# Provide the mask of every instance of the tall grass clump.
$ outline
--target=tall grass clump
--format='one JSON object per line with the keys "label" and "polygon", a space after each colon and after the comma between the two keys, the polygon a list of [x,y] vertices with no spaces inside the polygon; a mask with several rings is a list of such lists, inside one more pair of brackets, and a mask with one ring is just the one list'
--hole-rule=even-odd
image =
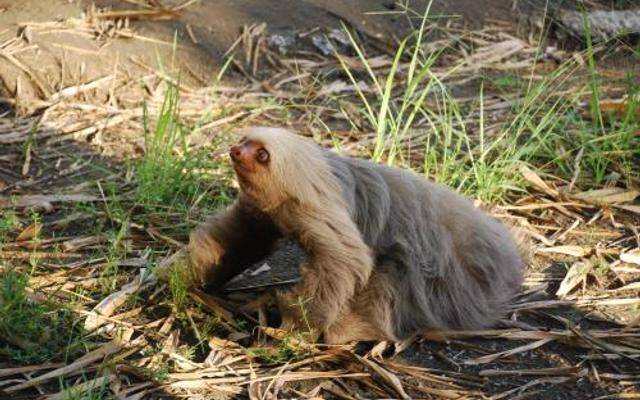
{"label": "tall grass clump", "polygon": [[184,177],[185,168],[187,161],[186,153],[187,151],[183,127],[179,120],[179,93],[177,87],[170,83],[166,83],[166,89],[163,101],[158,111],[157,118],[153,127],[151,126],[148,106],[146,101],[143,108],[143,118],[145,153],[137,169],[138,193],[138,198],[144,205],[165,204],[172,203],[180,196],[189,192],[189,180]]}
{"label": "tall grass clump", "polygon": [[201,171],[211,167],[211,160],[202,152],[191,151],[187,144],[187,138],[188,128],[181,123],[179,111],[179,89],[174,83],[167,82],[163,100],[157,111],[156,120],[152,124],[148,107],[145,102],[143,110],[143,117],[145,152],[137,167],[136,173],[137,181],[137,201],[149,209],[161,208],[165,210],[175,209],[183,211],[200,201],[212,188],[216,182],[203,176]]}
{"label": "tall grass clump", "polygon": [[[610,184],[620,184],[630,187],[633,181],[640,179],[640,170],[637,166],[640,161],[640,136],[636,134],[640,128],[639,110],[640,88],[633,77],[627,76],[626,93],[616,107],[612,111],[602,107],[602,81],[598,73],[596,56],[604,57],[608,55],[602,50],[608,47],[606,42],[596,48],[591,39],[591,29],[589,21],[585,18],[586,47],[581,56],[586,59],[586,71],[582,72],[578,66],[569,71],[561,71],[564,78],[580,78],[581,72],[587,75],[585,80],[576,88],[571,96],[571,104],[556,114],[555,129],[541,145],[536,155],[540,164],[545,166],[558,176],[569,179],[584,189]],[[586,98],[588,104],[587,108],[576,106],[580,103],[584,103]]]}
{"label": "tall grass clump", "polygon": [[374,71],[369,60],[353,37],[349,36],[356,53],[375,89],[374,96],[367,95],[357,84],[355,74],[342,57],[338,56],[344,71],[354,85],[362,105],[359,109],[361,118],[368,122],[376,134],[371,157],[373,161],[414,169],[436,181],[448,184],[466,193],[489,200],[501,197],[508,188],[512,173],[513,154],[503,152],[516,139],[512,137],[497,143],[489,142],[484,137],[483,112],[483,95],[480,91],[480,126],[475,130],[479,132],[476,138],[470,136],[468,123],[459,104],[449,93],[442,79],[455,72],[456,67],[439,77],[431,70],[439,58],[440,52],[425,53],[423,43],[426,34],[428,7],[419,28],[400,43],[386,76],[380,77]]}
{"label": "tall grass clump", "polygon": [[[375,89],[376,96],[371,100],[364,92],[357,81],[355,75],[341,55],[336,54],[345,72],[354,86],[363,106],[361,113],[375,131],[375,142],[371,157],[376,163],[386,156],[387,164],[393,164],[402,157],[400,145],[411,129],[416,118],[422,114],[426,97],[434,85],[438,85],[439,81],[431,74],[431,68],[439,56],[435,52],[425,57],[420,48],[426,29],[427,15],[431,6],[430,2],[419,29],[414,34],[402,40],[396,52],[389,71],[386,77],[377,76],[363,50],[348,29],[344,28],[355,51]],[[410,59],[403,85],[400,80],[400,65],[406,51],[409,55]],[[399,91],[404,91],[399,101],[393,95]],[[408,45],[415,35],[415,42],[412,50]]]}
{"label": "tall grass clump", "polygon": [[[373,95],[362,90],[351,65],[342,55],[337,55],[344,71],[355,88],[359,101],[356,116],[374,131],[374,139],[371,152],[372,160],[415,170],[434,180],[451,186],[468,195],[487,201],[502,201],[508,193],[525,189],[525,183],[517,166],[524,164],[540,167],[554,173],[561,167],[565,169],[561,177],[571,178],[577,168],[599,183],[613,165],[628,167],[634,140],[637,146],[635,113],[629,113],[622,122],[606,126],[599,108],[599,89],[592,46],[586,50],[588,80],[580,79],[585,70],[582,65],[572,58],[541,79],[533,79],[533,71],[528,83],[514,92],[512,109],[506,115],[499,128],[486,133],[484,85],[479,84],[477,100],[472,106],[463,106],[451,96],[444,82],[453,76],[462,63],[434,72],[434,67],[442,51],[427,53],[423,50],[427,24],[428,8],[419,28],[400,43],[389,68],[383,76],[376,73],[362,48],[350,34],[351,43],[373,89]],[[593,120],[578,118],[580,100],[589,95]],[[576,168],[575,158],[579,153],[581,158]],[[349,119],[356,125],[351,114]]]}

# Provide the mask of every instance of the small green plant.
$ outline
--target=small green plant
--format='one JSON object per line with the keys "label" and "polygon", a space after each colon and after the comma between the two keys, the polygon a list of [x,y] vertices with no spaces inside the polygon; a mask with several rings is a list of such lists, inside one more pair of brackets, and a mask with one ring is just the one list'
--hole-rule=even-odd
{"label": "small green plant", "polygon": [[0,337],[12,345],[6,347],[7,353],[17,362],[25,363],[42,362],[64,354],[70,343],[76,343],[80,333],[73,326],[74,317],[69,310],[47,303],[36,303],[28,298],[26,292],[28,276],[11,269],[3,274],[0,279]]}
{"label": "small green plant", "polygon": [[173,302],[179,312],[183,311],[189,299],[189,288],[193,279],[188,268],[173,268],[169,273],[169,277],[168,282]]}
{"label": "small green plant", "polygon": [[311,354],[309,350],[299,344],[303,342],[304,337],[299,334],[290,334],[292,335],[285,336],[276,347],[271,348],[267,347],[253,348],[249,349],[249,354],[263,361],[267,365],[273,365],[282,364],[288,362],[297,361],[306,358]]}
{"label": "small green plant", "polygon": [[247,326],[248,325],[248,321],[246,319],[238,317],[237,317],[233,319],[233,324],[237,329],[242,330],[244,330]]}
{"label": "small green plant", "polygon": [[[362,89],[355,75],[348,66],[342,56],[335,54],[347,75],[355,88],[364,108],[361,113],[373,128],[376,135],[374,148],[371,157],[375,161],[380,161],[386,154],[386,162],[391,165],[396,163],[397,159],[402,157],[400,147],[404,139],[410,132],[413,124],[416,119],[424,115],[426,95],[441,83],[431,72],[431,68],[438,58],[439,53],[433,53],[425,56],[421,50],[421,45],[425,32],[428,12],[431,6],[430,2],[418,30],[400,43],[387,76],[383,78],[377,76],[363,50],[346,27],[344,28],[375,89],[374,99],[370,99]],[[410,61],[405,73],[404,85],[399,85],[401,74],[400,65],[406,49],[409,53]],[[402,95],[399,100],[393,98],[394,90],[398,91],[398,85]],[[414,39],[412,48],[410,47],[411,39]]]}
{"label": "small green plant", "polygon": [[294,305],[299,308],[301,320],[305,326],[305,330],[294,330],[281,339],[277,347],[273,348],[256,348],[250,349],[249,353],[254,356],[259,358],[269,365],[280,364],[287,362],[300,360],[305,358],[312,354],[312,347],[309,346],[308,342],[310,338],[314,337],[314,330],[311,326],[308,317],[308,311],[306,305],[309,300],[298,296]]}
{"label": "small green plant", "polygon": [[178,194],[185,190],[183,172],[185,160],[174,152],[175,146],[181,145],[183,154],[186,150],[183,128],[179,120],[179,93],[177,87],[167,82],[164,100],[158,112],[157,120],[153,129],[150,124],[148,107],[146,102],[143,109],[145,156],[137,168],[138,188],[138,199],[145,204],[161,204],[173,202]]}
{"label": "small green plant", "polygon": [[62,393],[62,400],[101,400],[110,398],[109,394],[110,392],[107,379],[98,379],[94,381],[89,381],[87,377],[83,375],[82,380],[83,381],[76,385],[70,386],[61,379],[59,383]]}
{"label": "small green plant", "polygon": [[218,329],[221,325],[220,317],[212,314],[206,311],[205,312],[206,318],[201,324],[200,330],[202,338],[207,338],[213,335],[216,329]]}
{"label": "small green plant", "polygon": [[[100,278],[100,283],[103,293],[108,293],[114,291],[118,284],[119,272],[119,266],[120,260],[127,257],[129,250],[128,241],[125,240],[129,232],[129,223],[131,210],[126,211],[117,192],[117,188],[111,184],[107,184],[104,189],[100,183],[98,183],[99,188],[105,197],[105,211],[112,225],[112,229],[107,238],[109,243],[103,254],[106,259],[105,267],[101,269]],[[102,237],[104,234],[101,229],[97,234]]]}
{"label": "small green plant", "polygon": [[518,88],[522,85],[522,81],[520,76],[513,74],[503,74],[489,80],[493,83],[492,84],[499,88],[510,89]]}
{"label": "small green plant", "polygon": [[198,191],[198,183],[193,172],[197,166],[197,157],[189,152],[186,144],[185,133],[185,128],[180,121],[179,110],[179,91],[175,85],[167,82],[164,100],[158,112],[157,120],[152,128],[149,119],[149,111],[145,103],[143,115],[145,147],[145,154],[138,166],[137,171],[138,190],[137,195],[139,202],[148,207],[153,208],[158,205],[169,206],[174,205],[178,200],[195,195]]}
{"label": "small green plant", "polygon": [[140,368],[140,371],[145,375],[154,380],[162,382],[162,381],[166,381],[169,377],[170,370],[168,365],[165,363],[155,367],[148,367]]}
{"label": "small green plant", "polygon": [[2,245],[7,239],[8,234],[14,231],[19,226],[20,222],[18,217],[14,210],[7,210],[4,214],[0,219],[0,250],[2,249]]}

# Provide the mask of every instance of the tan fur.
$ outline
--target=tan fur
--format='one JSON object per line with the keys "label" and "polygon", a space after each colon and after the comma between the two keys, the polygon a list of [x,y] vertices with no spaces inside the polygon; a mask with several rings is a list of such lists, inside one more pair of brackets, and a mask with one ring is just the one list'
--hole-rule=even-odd
{"label": "tan fur", "polygon": [[238,167],[238,157],[234,161],[241,192],[239,199],[227,211],[211,219],[192,233],[189,247],[195,274],[206,284],[217,288],[268,253],[273,243],[281,236],[293,237],[309,255],[308,262],[302,265],[302,280],[290,291],[278,294],[278,303],[283,316],[283,327],[304,329],[308,325],[330,343],[369,339],[403,339],[424,328],[473,328],[492,324],[504,312],[506,304],[521,283],[523,262],[515,245],[504,227],[475,208],[467,201],[448,189],[401,170],[376,165],[365,161],[345,158],[321,149],[310,140],[278,128],[252,128],[241,133],[251,149],[265,148],[271,156],[267,164],[251,161],[243,168]]}
{"label": "tan fur", "polygon": [[[333,323],[357,290],[362,290],[368,281],[373,265],[369,248],[362,240],[358,229],[351,220],[342,196],[339,181],[329,172],[330,168],[319,149],[306,139],[281,135],[276,131],[265,129],[244,131],[247,137],[265,144],[274,156],[269,174],[252,175],[249,191],[245,191],[262,210],[269,215],[284,234],[294,236],[310,256],[309,262],[302,267],[302,280],[288,296],[283,296],[280,302],[286,326],[290,327],[301,320],[303,310],[310,324],[321,332]],[[290,157],[285,160],[276,157],[281,154],[297,155],[302,157]],[[305,309],[300,311],[300,304],[304,304]]]}

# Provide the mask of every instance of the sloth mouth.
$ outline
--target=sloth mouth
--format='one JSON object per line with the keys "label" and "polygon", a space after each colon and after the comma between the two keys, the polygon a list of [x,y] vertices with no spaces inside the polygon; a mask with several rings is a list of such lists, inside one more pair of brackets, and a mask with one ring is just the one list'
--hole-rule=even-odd
{"label": "sloth mouth", "polygon": [[250,167],[240,162],[234,161],[233,160],[232,165],[237,174],[247,174],[252,173],[254,172],[254,168],[250,168]]}

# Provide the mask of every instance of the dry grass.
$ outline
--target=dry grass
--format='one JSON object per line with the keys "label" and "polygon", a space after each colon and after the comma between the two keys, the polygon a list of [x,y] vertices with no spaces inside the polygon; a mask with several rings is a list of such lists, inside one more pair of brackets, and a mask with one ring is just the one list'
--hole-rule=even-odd
{"label": "dry grass", "polygon": [[[306,343],[304,333],[285,333],[266,326],[266,306],[249,313],[239,306],[254,296],[242,293],[229,300],[181,287],[179,278],[169,285],[156,283],[150,271],[185,242],[187,230],[207,212],[232,198],[231,178],[223,158],[227,131],[234,126],[258,123],[292,126],[350,154],[371,155],[380,139],[361,101],[386,101],[390,111],[402,109],[412,59],[378,52],[362,57],[352,48],[337,59],[318,56],[283,58],[265,46],[264,27],[254,26],[245,29],[233,49],[240,54],[229,66],[242,75],[242,80],[192,88],[149,66],[143,79],[147,97],[138,97],[120,72],[48,93],[37,74],[16,57],[29,43],[16,40],[0,45],[0,55],[16,65],[42,89],[42,100],[26,108],[40,110],[31,117],[0,117],[0,268],[3,286],[0,290],[0,339],[7,344],[0,349],[0,395],[57,398],[109,398],[109,392],[123,399],[197,395],[226,397],[241,394],[252,399],[299,398],[387,398],[508,399],[550,395],[598,398],[640,398],[640,319],[638,315],[640,258],[637,154],[628,154],[635,147],[609,148],[604,180],[598,181],[593,157],[601,148],[566,149],[552,134],[569,137],[576,127],[558,119],[596,120],[592,107],[576,103],[594,93],[583,85],[587,52],[567,53],[516,38],[504,25],[472,32],[448,27],[420,50],[426,54],[441,53],[428,76],[449,94],[423,96],[425,107],[439,113],[419,113],[397,140],[398,165],[414,169],[499,205],[490,208],[497,217],[518,225],[530,234],[534,256],[523,291],[500,328],[474,332],[429,332],[406,343],[336,346]],[[183,193],[166,188],[156,197],[140,196],[141,180],[149,179],[156,169],[141,175],[138,160],[149,160],[150,145],[141,140],[144,131],[164,137],[169,132],[176,147],[155,155],[171,163],[187,159],[190,172]],[[31,24],[32,29],[69,29],[79,33],[140,38],[121,21],[125,16],[112,13],[93,15],[84,20]],[[429,168],[429,139],[446,128],[463,140],[462,145],[436,148],[432,161],[445,166],[441,151],[454,149],[452,164],[466,165],[476,174],[465,177],[459,168],[443,174]],[[637,104],[632,97],[615,97],[620,85],[615,80],[599,85],[598,110],[635,118]],[[472,157],[491,157],[487,149],[512,134],[522,135],[511,146],[529,144],[538,132],[545,137],[527,157],[511,155],[483,164]],[[491,172],[511,161],[481,187],[475,184],[480,166]],[[161,178],[183,177],[183,167],[162,169]],[[392,72],[396,73],[389,92],[374,87]],[[167,88],[174,88],[180,100],[167,112]],[[135,16],[142,18],[170,18],[170,12],[149,11]],[[630,144],[638,144],[638,127],[632,122]],[[555,119],[547,130],[538,130],[548,116]],[[390,148],[383,145],[380,159],[387,160]],[[543,93],[526,90],[540,83]],[[2,99],[15,107],[21,99]]]}

